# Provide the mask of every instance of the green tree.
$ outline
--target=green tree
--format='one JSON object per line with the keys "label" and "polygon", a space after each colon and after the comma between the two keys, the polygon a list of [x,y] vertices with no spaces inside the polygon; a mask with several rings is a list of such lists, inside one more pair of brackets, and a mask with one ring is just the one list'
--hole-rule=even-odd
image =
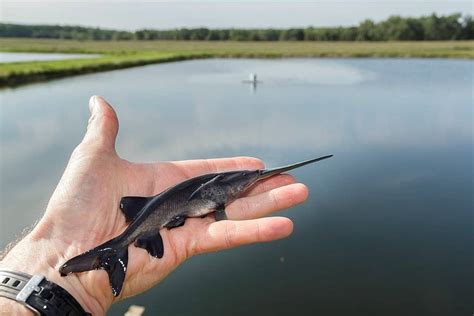
{"label": "green tree", "polygon": [[377,40],[376,31],[375,33],[376,26],[375,24],[372,20],[368,19],[366,20],[365,20],[361,23],[360,24],[357,30],[357,35],[356,40],[361,41],[370,41]]}
{"label": "green tree", "polygon": [[410,40],[474,40],[473,20],[471,15],[463,16],[459,13],[443,16],[439,16],[433,13],[429,16],[424,16],[417,18],[406,18],[398,16],[391,16],[387,20],[376,23],[371,20],[365,20],[355,27],[314,27],[282,29],[218,29],[196,28],[190,29],[186,28],[167,30],[160,30],[144,29],[133,32],[100,29],[77,26],[39,25],[25,25],[0,23],[0,37],[53,38],[83,40],[128,40],[132,39],[143,40],[197,40],[224,41],[228,40],[239,41],[274,41],[278,40],[297,41],[353,41]]}

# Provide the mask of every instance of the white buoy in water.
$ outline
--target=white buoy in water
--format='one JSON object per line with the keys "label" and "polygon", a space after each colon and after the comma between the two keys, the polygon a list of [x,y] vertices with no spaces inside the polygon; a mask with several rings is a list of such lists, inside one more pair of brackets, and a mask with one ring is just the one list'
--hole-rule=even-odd
{"label": "white buoy in water", "polygon": [[253,73],[251,73],[249,74],[249,78],[248,80],[244,80],[241,82],[246,83],[250,83],[254,84],[261,83],[261,81],[258,81],[257,78],[257,74]]}

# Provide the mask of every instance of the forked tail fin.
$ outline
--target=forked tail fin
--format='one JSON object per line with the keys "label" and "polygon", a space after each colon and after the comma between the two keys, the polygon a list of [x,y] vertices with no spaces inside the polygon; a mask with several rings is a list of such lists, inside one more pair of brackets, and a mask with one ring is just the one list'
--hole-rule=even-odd
{"label": "forked tail fin", "polygon": [[110,243],[108,242],[104,244],[75,257],[69,260],[60,267],[59,271],[62,277],[72,273],[81,272],[99,269],[103,269],[108,273],[110,285],[114,296],[118,296],[122,290],[128,263],[128,248],[126,247],[115,249],[117,248],[105,246]]}
{"label": "forked tail fin", "polygon": [[270,169],[266,169],[261,171],[259,179],[264,179],[293,169],[298,168],[305,165],[319,161],[332,157],[334,155],[327,155],[322,157],[321,157],[304,161],[290,165],[287,166]]}

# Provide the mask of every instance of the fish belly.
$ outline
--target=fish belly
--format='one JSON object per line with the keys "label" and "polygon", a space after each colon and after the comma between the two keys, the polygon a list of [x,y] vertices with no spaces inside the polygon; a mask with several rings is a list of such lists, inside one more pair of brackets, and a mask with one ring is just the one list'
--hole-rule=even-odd
{"label": "fish belly", "polygon": [[190,205],[187,215],[189,217],[201,217],[215,211],[216,207],[216,203],[215,203],[211,201],[202,201],[198,203],[191,203],[194,205]]}

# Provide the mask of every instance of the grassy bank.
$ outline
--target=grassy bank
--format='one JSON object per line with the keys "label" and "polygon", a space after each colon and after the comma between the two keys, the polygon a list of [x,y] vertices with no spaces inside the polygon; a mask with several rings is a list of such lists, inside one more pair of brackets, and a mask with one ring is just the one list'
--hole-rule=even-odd
{"label": "grassy bank", "polygon": [[291,57],[408,57],[431,58],[457,58],[474,59],[474,41],[413,42],[210,42],[202,41],[198,42],[186,41],[114,41],[108,42],[88,41],[52,40],[28,39],[0,39],[0,50],[12,52],[98,53],[103,55],[97,58],[50,61],[8,63],[0,64],[0,86],[11,86],[30,82],[86,73],[117,69],[149,64],[197,58],[226,57],[255,57],[268,58]]}

